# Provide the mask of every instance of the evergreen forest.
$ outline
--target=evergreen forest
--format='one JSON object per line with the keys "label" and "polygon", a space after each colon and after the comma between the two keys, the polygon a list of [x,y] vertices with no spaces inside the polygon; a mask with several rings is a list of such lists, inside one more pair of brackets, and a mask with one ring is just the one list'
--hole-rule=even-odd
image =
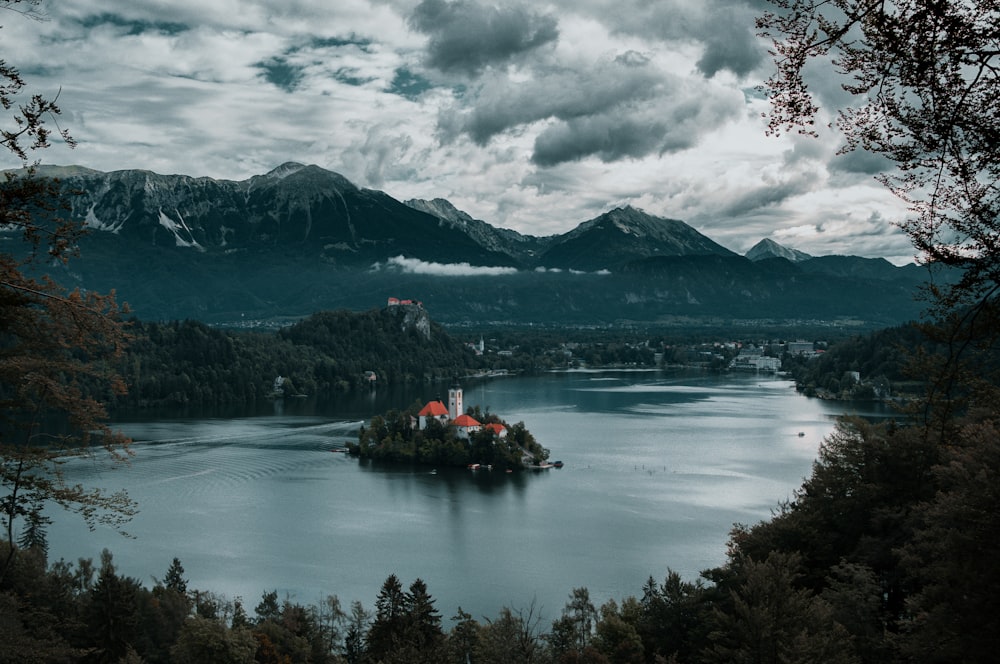
{"label": "evergreen forest", "polygon": [[383,308],[364,312],[334,311],[318,313],[277,331],[254,331],[213,328],[196,321],[154,323],[131,320],[129,331],[133,338],[122,361],[123,374],[131,389],[113,403],[118,406],[135,408],[162,405],[193,405],[252,404],[275,399],[275,378],[284,378],[283,395],[328,394],[368,387],[367,372],[372,372],[382,384],[435,381],[472,373],[484,365],[475,354],[426,318],[426,333],[406,323],[403,309]]}
{"label": "evergreen forest", "polygon": [[[656,366],[654,351],[662,336],[643,331],[517,330],[445,330],[423,309],[407,312],[405,307],[386,307],[360,312],[341,310],[320,312],[277,330],[254,330],[212,327],[198,321],[149,322],[133,318],[128,322],[129,343],[116,365],[128,389],[124,394],[106,394],[108,403],[115,408],[130,409],[164,406],[250,406],[289,396],[304,395],[328,396],[370,388],[372,375],[378,385],[425,384],[492,371],[527,372],[586,364],[596,366]],[[479,354],[469,345],[489,337],[487,352]],[[559,349],[571,338],[574,351],[568,355]],[[282,392],[275,393],[275,378],[283,378]]]}

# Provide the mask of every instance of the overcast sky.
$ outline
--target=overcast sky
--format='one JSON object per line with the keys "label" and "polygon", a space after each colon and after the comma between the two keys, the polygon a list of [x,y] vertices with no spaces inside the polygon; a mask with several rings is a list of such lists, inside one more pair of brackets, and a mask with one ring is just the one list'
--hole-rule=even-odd
{"label": "overcast sky", "polygon": [[[135,168],[240,181],[293,160],[339,172],[359,186],[383,190],[397,199],[442,197],[480,220],[533,235],[557,234],[626,203],[659,216],[680,219],[740,254],[765,237],[814,255],[851,254],[906,262],[913,256],[909,242],[891,225],[904,214],[903,206],[872,179],[880,163],[864,155],[836,156],[841,140],[830,131],[819,139],[765,136],[762,114],[768,106],[756,88],[773,71],[764,44],[754,34],[754,19],[764,0],[562,0],[532,3],[430,0],[42,0],[43,22],[0,11],[0,56],[19,68],[34,92],[59,97],[63,125],[80,144],[73,152],[60,145],[38,155],[47,164],[77,164],[105,171]],[[816,81],[825,102],[841,100],[832,81]],[[0,166],[18,166],[7,154]]]}

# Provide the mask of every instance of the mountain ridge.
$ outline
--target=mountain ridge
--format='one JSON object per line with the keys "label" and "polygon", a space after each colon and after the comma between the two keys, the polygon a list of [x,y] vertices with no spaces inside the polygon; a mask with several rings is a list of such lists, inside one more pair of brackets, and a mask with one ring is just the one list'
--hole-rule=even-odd
{"label": "mountain ridge", "polygon": [[57,176],[68,195],[70,214],[94,230],[81,243],[81,256],[67,269],[52,265],[54,276],[65,283],[100,291],[114,289],[143,317],[217,321],[299,316],[330,308],[365,309],[400,295],[422,299],[442,322],[492,321],[589,324],[705,317],[845,319],[891,324],[915,317],[920,307],[912,303],[913,292],[926,277],[918,268],[904,270],[875,259],[823,257],[794,262],[777,256],[755,261],[734,253],[682,221],[658,217],[629,206],[610,210],[559,235],[535,237],[476,220],[444,199],[398,201],[384,192],[357,187],[343,176],[314,165],[287,162],[264,174],[237,181],[129,170],[106,173],[78,167],[38,167],[38,177]]}

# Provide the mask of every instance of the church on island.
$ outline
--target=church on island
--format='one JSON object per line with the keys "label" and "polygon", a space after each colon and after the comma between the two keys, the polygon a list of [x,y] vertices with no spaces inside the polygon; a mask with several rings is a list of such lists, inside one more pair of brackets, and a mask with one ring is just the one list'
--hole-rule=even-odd
{"label": "church on island", "polygon": [[[440,399],[430,401],[419,411],[416,418],[412,418],[411,425],[416,429],[425,429],[430,420],[436,420],[444,426],[454,426],[460,438],[468,439],[471,435],[483,429],[484,425],[479,422],[464,412],[463,393],[461,386],[456,383],[449,388],[447,407]],[[498,439],[506,438],[507,428],[498,423],[488,423],[485,427],[492,430]]]}
{"label": "church on island", "polygon": [[420,401],[404,411],[390,411],[384,415],[372,417],[371,426],[359,428],[357,445],[348,444],[348,452],[364,460],[415,463],[431,466],[467,467],[472,470],[487,469],[508,472],[523,469],[542,469],[562,466],[559,462],[547,463],[549,451],[539,444],[521,422],[510,426],[494,414],[481,412],[478,406],[465,411],[462,387],[456,381],[448,390],[446,401],[439,398],[420,406]]}

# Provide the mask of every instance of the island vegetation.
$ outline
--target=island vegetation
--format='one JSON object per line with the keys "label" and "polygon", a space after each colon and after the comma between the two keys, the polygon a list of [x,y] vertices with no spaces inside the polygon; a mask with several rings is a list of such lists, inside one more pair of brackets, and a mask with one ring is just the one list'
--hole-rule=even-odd
{"label": "island vegetation", "polygon": [[349,452],[363,459],[383,462],[419,464],[437,467],[481,467],[499,471],[520,470],[533,466],[538,466],[547,460],[550,452],[536,441],[523,422],[511,425],[495,414],[482,411],[480,406],[469,407],[467,413],[479,426],[475,430],[463,435],[458,427],[429,417],[422,429],[417,426],[422,405],[418,402],[403,411],[393,411],[373,417],[368,427],[361,426],[357,443],[348,445]]}

